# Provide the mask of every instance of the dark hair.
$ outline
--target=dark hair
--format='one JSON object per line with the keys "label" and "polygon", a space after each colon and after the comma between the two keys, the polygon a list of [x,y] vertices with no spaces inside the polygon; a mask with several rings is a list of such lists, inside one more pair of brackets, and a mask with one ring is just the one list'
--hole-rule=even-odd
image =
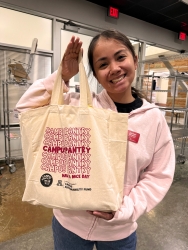
{"label": "dark hair", "polygon": [[[88,50],[88,60],[90,68],[90,71],[93,71],[94,75],[95,73],[93,63],[93,52],[95,47],[97,43],[100,38],[113,39],[118,41],[124,45],[128,48],[132,55],[134,60],[136,59],[136,56],[134,48],[132,44],[128,38],[122,33],[116,30],[110,29],[112,30],[107,30],[103,31],[95,36],[91,41]],[[133,87],[131,87],[132,91],[132,94],[136,94],[138,97],[147,99],[145,95],[145,94]]]}

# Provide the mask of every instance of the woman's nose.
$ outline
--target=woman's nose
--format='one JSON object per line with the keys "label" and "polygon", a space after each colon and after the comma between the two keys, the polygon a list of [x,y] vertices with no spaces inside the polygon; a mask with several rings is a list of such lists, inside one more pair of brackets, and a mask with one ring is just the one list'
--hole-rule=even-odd
{"label": "woman's nose", "polygon": [[114,74],[120,71],[120,67],[119,66],[116,62],[112,62],[110,65],[110,74]]}

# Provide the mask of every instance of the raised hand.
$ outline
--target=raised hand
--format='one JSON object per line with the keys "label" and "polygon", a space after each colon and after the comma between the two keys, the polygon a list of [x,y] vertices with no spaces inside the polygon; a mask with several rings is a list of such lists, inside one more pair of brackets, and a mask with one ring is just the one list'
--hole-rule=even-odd
{"label": "raised hand", "polygon": [[75,38],[73,35],[67,47],[62,60],[62,78],[65,82],[72,78],[72,77],[78,73],[79,69],[78,62],[78,58],[80,50],[83,53],[81,46],[82,46],[82,43],[79,38]]}

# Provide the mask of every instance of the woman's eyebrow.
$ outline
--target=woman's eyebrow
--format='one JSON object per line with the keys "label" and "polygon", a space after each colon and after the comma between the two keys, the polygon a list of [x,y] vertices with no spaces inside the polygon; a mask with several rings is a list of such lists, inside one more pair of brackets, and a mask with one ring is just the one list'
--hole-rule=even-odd
{"label": "woman's eyebrow", "polygon": [[103,58],[99,58],[95,63],[102,61],[107,59],[107,57],[101,57]]}
{"label": "woman's eyebrow", "polygon": [[128,50],[125,49],[124,49],[117,51],[115,54],[115,56],[122,52],[126,52]]}

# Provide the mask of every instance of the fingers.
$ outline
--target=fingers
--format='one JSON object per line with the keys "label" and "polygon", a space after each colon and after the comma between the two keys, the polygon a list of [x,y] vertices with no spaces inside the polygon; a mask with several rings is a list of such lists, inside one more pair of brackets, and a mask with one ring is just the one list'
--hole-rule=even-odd
{"label": "fingers", "polygon": [[64,55],[66,56],[73,53],[74,54],[79,54],[80,50],[82,46],[82,41],[81,43],[80,38],[77,37],[76,39],[75,36],[72,36],[72,37],[68,45]]}
{"label": "fingers", "polygon": [[93,215],[93,211],[88,211],[87,209],[86,213],[87,212],[92,215]]}
{"label": "fingers", "polygon": [[102,212],[97,211],[93,211],[93,215],[97,217],[102,218],[106,220],[111,220],[112,219],[114,215],[112,213]]}
{"label": "fingers", "polygon": [[114,213],[97,211],[87,211],[88,213],[95,216],[99,218],[102,218],[106,220],[110,220],[114,217]]}
{"label": "fingers", "polygon": [[82,45],[82,41],[81,43],[80,38],[76,38],[75,42],[73,43],[72,52],[75,53],[79,53]]}

